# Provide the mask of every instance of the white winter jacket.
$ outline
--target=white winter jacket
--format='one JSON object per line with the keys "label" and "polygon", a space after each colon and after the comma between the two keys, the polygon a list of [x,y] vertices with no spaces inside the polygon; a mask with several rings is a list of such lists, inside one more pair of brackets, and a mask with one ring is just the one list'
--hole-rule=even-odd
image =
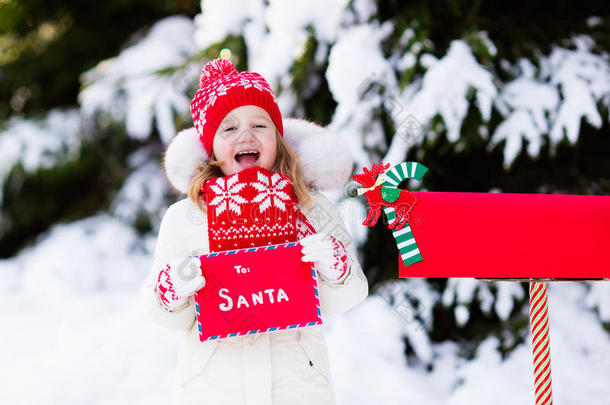
{"label": "white winter jacket", "polygon": [[[158,273],[168,261],[189,256],[195,250],[201,254],[209,252],[207,217],[190,199],[186,198],[171,205],[162,219],[154,255],[154,262],[147,281],[147,309],[154,321],[168,328],[185,330],[179,350],[173,404],[207,404],[290,405],[307,404],[326,405],[335,403],[326,344],[321,325],[201,342],[199,340],[194,303],[191,296],[188,306],[175,312],[168,312],[161,305],[155,293],[155,286]],[[322,320],[342,314],[362,301],[368,294],[368,283],[356,258],[352,241],[337,210],[329,199],[319,193],[313,192],[313,209],[300,208],[317,232],[329,233],[342,242],[348,250],[349,274],[341,284],[331,284],[318,277]]]}

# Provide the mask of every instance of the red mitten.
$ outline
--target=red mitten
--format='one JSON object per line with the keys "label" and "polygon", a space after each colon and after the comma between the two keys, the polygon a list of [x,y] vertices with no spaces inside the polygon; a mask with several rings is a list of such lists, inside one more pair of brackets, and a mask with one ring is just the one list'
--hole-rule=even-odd
{"label": "red mitten", "polygon": [[201,272],[200,267],[201,263],[199,257],[191,257],[189,258],[172,260],[160,271],[157,282],[156,291],[162,305],[169,311],[174,311],[186,305],[189,297],[205,286],[205,280]]}
{"label": "red mitten", "polygon": [[342,242],[330,235],[323,233],[318,233],[307,236],[299,242],[303,245],[302,252],[303,254],[302,261],[309,262],[315,262],[315,266],[319,273],[326,279],[333,282],[342,282],[345,278],[347,274],[348,268],[347,251]]}

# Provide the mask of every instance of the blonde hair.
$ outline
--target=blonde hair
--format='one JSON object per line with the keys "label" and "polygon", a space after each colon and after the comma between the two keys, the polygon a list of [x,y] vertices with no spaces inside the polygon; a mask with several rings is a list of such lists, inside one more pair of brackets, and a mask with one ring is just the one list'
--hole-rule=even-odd
{"label": "blonde hair", "polygon": [[[271,171],[280,172],[290,177],[293,191],[299,203],[310,209],[311,205],[311,196],[303,174],[302,165],[299,158],[284,138],[275,128],[277,151],[275,161]],[[195,202],[202,211],[206,211],[206,202],[203,193],[203,187],[206,181],[211,178],[223,177],[224,175],[220,167],[224,162],[218,161],[212,151],[205,166],[198,164],[196,173],[191,181],[188,194],[190,199]]]}

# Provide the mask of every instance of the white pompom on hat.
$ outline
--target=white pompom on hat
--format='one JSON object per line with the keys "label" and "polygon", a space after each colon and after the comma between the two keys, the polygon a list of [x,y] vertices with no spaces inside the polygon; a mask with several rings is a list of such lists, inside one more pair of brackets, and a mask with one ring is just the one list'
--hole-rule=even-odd
{"label": "white pompom on hat", "polygon": [[[332,189],[342,187],[349,181],[353,167],[353,160],[350,154],[348,146],[344,137],[331,131],[327,128],[307,120],[287,117],[284,121],[284,138],[301,160],[305,180],[310,188],[318,190]],[[187,194],[193,177],[196,173],[198,164],[205,165],[208,159],[208,155],[194,127],[180,131],[167,146],[163,158],[163,170],[171,186],[181,193]]]}

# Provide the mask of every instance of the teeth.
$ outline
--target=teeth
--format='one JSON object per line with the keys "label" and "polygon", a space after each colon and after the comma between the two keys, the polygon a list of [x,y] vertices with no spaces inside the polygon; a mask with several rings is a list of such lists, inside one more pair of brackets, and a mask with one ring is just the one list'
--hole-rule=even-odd
{"label": "teeth", "polygon": [[240,156],[249,155],[254,155],[257,160],[260,153],[261,152],[254,150],[250,150],[246,151],[241,151],[236,154],[235,153],[234,159],[239,162],[239,158]]}
{"label": "teeth", "polygon": [[259,152],[256,151],[243,151],[239,152],[235,155],[237,156],[245,154],[255,154]]}

